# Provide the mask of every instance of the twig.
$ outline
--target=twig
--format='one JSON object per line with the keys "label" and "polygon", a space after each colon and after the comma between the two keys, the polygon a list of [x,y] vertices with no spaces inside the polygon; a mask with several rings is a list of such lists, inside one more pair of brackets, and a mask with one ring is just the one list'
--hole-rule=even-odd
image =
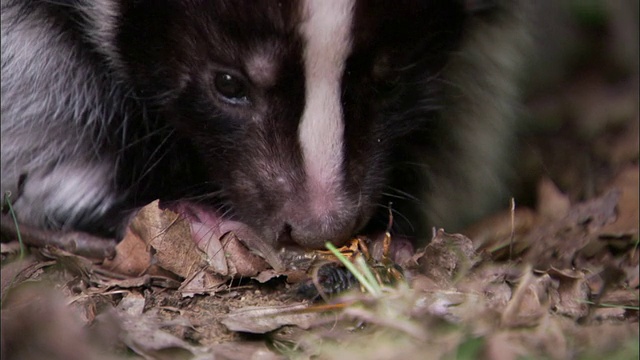
{"label": "twig", "polygon": [[515,234],[515,207],[516,209],[515,200],[513,197],[510,200],[510,207],[511,229],[510,235],[509,254],[509,260],[510,262],[513,258],[513,246]]}
{"label": "twig", "polygon": [[44,230],[21,224],[19,228],[9,215],[2,214],[0,225],[0,231],[8,236],[17,237],[20,235],[25,245],[37,247],[44,247],[48,245],[54,246],[75,254],[93,258],[112,258],[115,254],[115,247],[117,243],[115,239],[98,237],[84,232],[48,230]]}

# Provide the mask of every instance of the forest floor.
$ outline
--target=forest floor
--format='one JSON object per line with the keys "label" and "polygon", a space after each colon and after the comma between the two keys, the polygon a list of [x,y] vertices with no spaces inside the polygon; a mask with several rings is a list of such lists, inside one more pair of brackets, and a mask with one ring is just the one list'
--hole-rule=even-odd
{"label": "forest floor", "polygon": [[[312,302],[301,298],[301,287],[320,282],[328,293],[355,283],[353,273],[338,266],[329,272],[339,280],[326,280],[318,271],[300,284],[302,273],[268,270],[233,239],[219,239],[224,252],[209,252],[205,267],[196,246],[173,240],[190,227],[175,226],[176,215],[150,205],[147,216],[138,220],[151,229],[149,234],[132,234],[118,245],[116,260],[95,259],[50,247],[30,248],[22,256],[18,241],[2,242],[2,359],[279,359],[283,358],[316,359],[506,359],[529,358],[570,359],[637,359],[639,355],[638,329],[639,293],[639,123],[637,74],[614,78],[604,75],[595,62],[584,67],[539,94],[528,96],[527,111],[534,125],[520,139],[518,169],[522,190],[512,205],[455,235],[436,228],[428,246],[409,256],[396,257],[394,262],[379,254],[385,238],[381,235],[368,244],[377,261],[359,246],[343,250],[344,255],[361,254],[374,277],[383,278],[339,295]],[[298,254],[298,259],[307,260],[309,254]],[[403,266],[400,274],[394,263]],[[169,235],[168,228],[179,228]]]}

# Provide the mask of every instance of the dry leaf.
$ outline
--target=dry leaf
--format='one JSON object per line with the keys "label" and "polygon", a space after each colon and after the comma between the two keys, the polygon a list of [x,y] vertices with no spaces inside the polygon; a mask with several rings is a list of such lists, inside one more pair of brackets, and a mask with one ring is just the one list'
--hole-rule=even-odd
{"label": "dry leaf", "polygon": [[421,272],[432,279],[437,283],[442,284],[448,284],[455,281],[454,277],[462,275],[474,265],[477,260],[471,240],[463,235],[459,234],[446,234],[443,229],[439,229],[430,243],[426,247],[417,260],[421,268]]}
{"label": "dry leaf", "polygon": [[640,200],[639,191],[639,184],[640,168],[636,165],[628,167],[616,177],[611,186],[611,187],[621,189],[621,195],[617,210],[617,217],[615,221],[604,226],[600,231],[600,237],[618,238],[627,237],[626,243],[632,243],[638,239],[638,230],[640,218],[639,211],[639,204]]}
{"label": "dry leaf", "polygon": [[197,294],[213,294],[219,290],[223,284],[227,282],[228,278],[211,273],[205,269],[201,269],[201,270],[191,275],[189,278],[185,279],[178,290],[181,292],[183,297],[192,297]]}
{"label": "dry leaf", "polygon": [[252,277],[265,270],[269,267],[265,260],[251,252],[238,238],[235,234],[232,232],[225,235],[222,240],[222,245],[224,249],[224,255],[230,269],[230,275],[235,276],[248,277]]}
{"label": "dry leaf", "polygon": [[160,210],[158,201],[154,201],[140,210],[131,223],[132,230],[142,238],[146,244],[154,249],[153,257],[157,265],[182,277],[186,278],[207,266],[204,254],[198,249],[192,239],[190,224],[177,214],[169,210]]}
{"label": "dry leaf", "polygon": [[238,331],[261,334],[274,330],[285,325],[294,325],[304,329],[309,328],[314,321],[318,318],[319,314],[310,312],[303,312],[308,306],[304,304],[265,307],[247,307],[231,311],[221,322],[232,331]]}
{"label": "dry leaf", "polygon": [[110,260],[108,259],[103,262],[103,266],[105,269],[129,276],[138,276],[144,273],[152,274],[158,272],[157,268],[151,266],[152,257],[147,244],[136,234],[127,228],[126,234],[122,241],[116,247],[116,254],[114,258]]}
{"label": "dry leaf", "polygon": [[620,191],[612,189],[600,197],[573,206],[566,217],[557,221],[541,224],[525,237],[522,241],[531,247],[525,256],[525,262],[534,264],[537,269],[545,270],[551,267],[561,268],[570,268],[573,264],[577,254],[592,242],[597,242],[597,235],[602,227],[614,221],[616,217],[616,206],[620,197]]}
{"label": "dry leaf", "polygon": [[563,218],[568,214],[571,204],[569,197],[561,192],[550,178],[544,177],[539,181],[537,191],[537,204],[536,211],[538,215],[550,220],[558,220]]}
{"label": "dry leaf", "polygon": [[531,209],[524,207],[516,207],[513,217],[513,225],[512,223],[512,211],[506,210],[480,221],[462,232],[467,235],[473,241],[475,249],[479,252],[487,251],[491,253],[494,258],[506,258],[509,254],[509,248],[511,241],[515,241],[513,245],[514,255],[519,254],[529,246],[521,240],[525,235],[531,231],[538,219],[537,214]]}
{"label": "dry leaf", "polygon": [[228,360],[244,360],[248,359],[255,360],[284,360],[288,358],[283,355],[279,355],[269,349],[269,347],[263,342],[248,342],[231,342],[215,345],[211,348],[213,353],[223,359]]}

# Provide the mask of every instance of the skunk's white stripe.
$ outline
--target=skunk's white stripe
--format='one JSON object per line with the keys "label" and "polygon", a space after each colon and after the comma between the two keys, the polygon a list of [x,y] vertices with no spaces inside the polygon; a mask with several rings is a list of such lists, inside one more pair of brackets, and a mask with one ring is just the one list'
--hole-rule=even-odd
{"label": "skunk's white stripe", "polygon": [[344,130],[343,113],[341,105],[341,82],[345,61],[350,52],[351,42],[351,29],[353,14],[354,0],[306,0],[303,4],[303,20],[300,31],[305,42],[304,55],[305,77],[305,108],[299,128],[299,139],[302,149],[312,209],[322,212],[337,204],[330,204],[337,200],[342,180],[341,169],[343,158],[343,140]]}

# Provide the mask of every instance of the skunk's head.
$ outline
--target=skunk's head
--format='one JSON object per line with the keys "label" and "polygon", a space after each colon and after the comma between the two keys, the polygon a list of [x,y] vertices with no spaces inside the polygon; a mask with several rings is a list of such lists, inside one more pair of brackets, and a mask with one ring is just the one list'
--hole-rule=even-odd
{"label": "skunk's head", "polygon": [[118,26],[110,30],[115,34],[108,49],[115,63],[137,84],[137,95],[150,100],[170,117],[171,124],[197,148],[207,172],[215,204],[233,219],[247,224],[266,241],[274,244],[292,242],[307,248],[321,248],[327,240],[339,245],[365,226],[377,209],[386,207],[381,198],[392,164],[390,155],[403,137],[426,125],[431,110],[438,105],[439,74],[459,39],[464,15],[463,7],[457,1],[357,1],[353,0],[261,1],[150,1],[120,2]]}

